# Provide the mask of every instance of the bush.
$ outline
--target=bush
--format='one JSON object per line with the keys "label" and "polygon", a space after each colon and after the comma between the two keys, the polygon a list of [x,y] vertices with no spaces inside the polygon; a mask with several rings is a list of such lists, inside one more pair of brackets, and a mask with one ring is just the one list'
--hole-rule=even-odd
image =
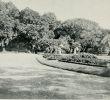
{"label": "bush", "polygon": [[61,56],[59,55],[52,55],[46,58],[49,60],[59,60]]}
{"label": "bush", "polygon": [[57,60],[70,63],[75,63],[88,65],[102,67],[107,67],[107,60],[98,59],[95,55],[87,53],[83,53],[76,55],[70,54],[72,55],[66,54],[68,55],[63,55],[51,54],[47,54],[49,53],[45,54],[44,53],[43,57],[49,60]]}
{"label": "bush", "polygon": [[46,58],[52,55],[53,54],[47,53],[46,53],[42,55],[44,56],[42,57]]}
{"label": "bush", "polygon": [[53,54],[46,53],[48,54],[44,54],[43,57],[49,60],[59,60],[61,57],[61,55]]}
{"label": "bush", "polygon": [[81,53],[80,56],[82,58],[86,58],[93,59],[97,59],[97,57],[93,54],[85,53]]}
{"label": "bush", "polygon": [[69,56],[71,55],[67,56],[69,55],[61,57],[62,58],[58,60],[60,61],[72,63],[76,63],[89,65],[102,67],[106,67],[107,65],[107,60],[98,59],[95,55],[92,54],[82,53],[78,55],[73,55]]}

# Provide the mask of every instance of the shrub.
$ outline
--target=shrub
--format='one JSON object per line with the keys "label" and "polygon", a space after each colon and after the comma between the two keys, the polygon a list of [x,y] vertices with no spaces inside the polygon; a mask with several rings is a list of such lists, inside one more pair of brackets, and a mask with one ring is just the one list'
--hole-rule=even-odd
{"label": "shrub", "polygon": [[77,63],[90,65],[94,66],[105,67],[107,66],[107,61],[105,60],[99,59],[94,55],[92,54],[82,53],[78,55],[73,55],[69,56],[71,55],[68,56],[68,55],[64,57],[63,56],[60,60],[59,58],[59,61],[63,61],[67,62],[71,63],[69,62],[73,63]]}
{"label": "shrub", "polygon": [[43,57],[49,60],[57,60],[70,63],[76,63],[89,65],[101,67],[107,67],[107,60],[98,59],[95,55],[86,53],[82,53],[77,55],[70,54],[72,55],[68,54],[64,55],[52,54],[46,53],[48,54],[44,54]]}
{"label": "shrub", "polygon": [[46,58],[52,55],[53,54],[47,53],[46,53],[42,55],[44,56],[42,57]]}
{"label": "shrub", "polygon": [[52,55],[46,58],[49,60],[59,60],[61,56],[59,55]]}
{"label": "shrub", "polygon": [[80,57],[84,58],[88,58],[92,59],[96,58],[94,59],[98,58],[93,54],[87,53],[82,53],[81,52]]}
{"label": "shrub", "polygon": [[44,54],[43,57],[49,60],[59,60],[61,57],[61,55],[56,54],[52,54],[46,53],[48,54]]}

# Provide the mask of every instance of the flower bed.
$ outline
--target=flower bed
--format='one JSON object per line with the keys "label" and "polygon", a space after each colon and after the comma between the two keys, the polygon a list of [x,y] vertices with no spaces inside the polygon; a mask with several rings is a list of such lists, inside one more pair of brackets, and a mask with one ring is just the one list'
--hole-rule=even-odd
{"label": "flower bed", "polygon": [[42,57],[43,56],[38,56],[40,57],[36,58],[38,62],[44,65],[49,66],[55,68],[57,68],[65,70],[77,72],[82,73],[95,75],[107,77],[110,77],[110,68],[108,67],[98,67],[90,66],[82,64],[68,63],[56,60],[48,60]]}
{"label": "flower bed", "polygon": [[109,61],[101,59],[98,59],[95,55],[86,53],[82,53],[78,55],[72,55],[74,54],[69,55],[71,54],[67,55],[63,55],[49,54],[44,54],[43,57],[49,60],[58,60],[62,62],[75,63],[80,64],[93,66],[102,67],[107,67],[107,65]]}

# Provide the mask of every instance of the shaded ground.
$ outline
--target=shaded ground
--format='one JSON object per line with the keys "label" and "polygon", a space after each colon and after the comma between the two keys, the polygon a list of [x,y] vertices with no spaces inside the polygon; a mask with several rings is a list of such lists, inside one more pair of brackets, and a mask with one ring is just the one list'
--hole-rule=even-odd
{"label": "shaded ground", "polygon": [[22,54],[3,53],[5,54],[0,54],[0,99],[24,99],[22,98],[29,99],[61,99],[88,100],[88,99],[93,100],[109,100],[110,96],[110,78],[101,77],[93,75],[82,74],[74,72],[67,71],[59,69],[57,69],[42,65],[37,62],[35,58],[40,56],[36,55],[28,54]]}

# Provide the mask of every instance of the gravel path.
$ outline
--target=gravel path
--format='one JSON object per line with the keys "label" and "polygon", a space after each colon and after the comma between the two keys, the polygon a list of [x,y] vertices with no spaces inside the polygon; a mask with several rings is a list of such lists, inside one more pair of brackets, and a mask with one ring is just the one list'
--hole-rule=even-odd
{"label": "gravel path", "polygon": [[109,100],[110,96],[110,78],[101,77],[93,75],[82,74],[74,72],[67,71],[50,67],[39,64],[36,60],[36,57],[39,57],[39,55],[29,54],[21,53],[17,54],[13,53],[1,53],[0,56],[0,99],[45,99],[64,99],[83,100],[105,100]]}

